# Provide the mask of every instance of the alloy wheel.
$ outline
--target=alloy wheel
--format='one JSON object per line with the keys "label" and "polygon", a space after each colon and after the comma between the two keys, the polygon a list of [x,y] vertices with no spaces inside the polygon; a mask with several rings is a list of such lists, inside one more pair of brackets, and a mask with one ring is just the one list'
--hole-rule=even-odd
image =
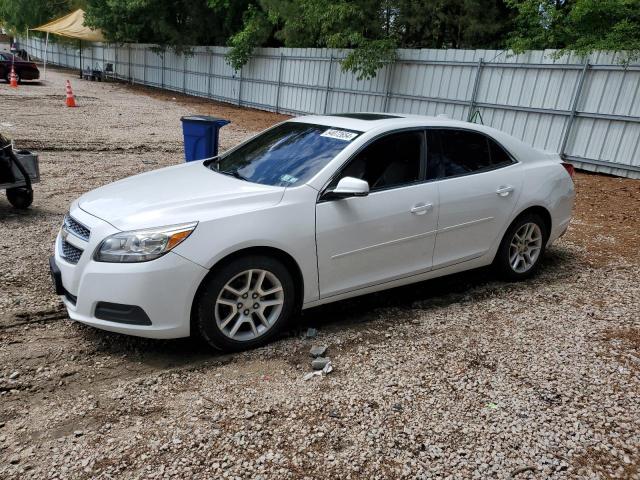
{"label": "alloy wheel", "polygon": [[536,223],[530,222],[522,225],[515,233],[510,243],[509,252],[509,263],[512,269],[517,273],[524,273],[531,269],[535,264],[539,256],[542,249],[542,231]]}
{"label": "alloy wheel", "polygon": [[277,321],[282,311],[284,302],[284,290],[280,281],[273,273],[262,269],[251,269],[240,273],[227,282],[220,292],[214,307],[217,326],[224,335],[236,341],[245,341],[252,340],[266,333]]}

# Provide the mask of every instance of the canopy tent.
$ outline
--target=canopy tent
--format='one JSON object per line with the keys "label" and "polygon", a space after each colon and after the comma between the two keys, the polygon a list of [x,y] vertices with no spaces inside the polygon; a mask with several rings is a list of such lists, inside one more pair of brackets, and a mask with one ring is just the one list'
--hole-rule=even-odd
{"label": "canopy tent", "polygon": [[[85,12],[81,9],[77,10],[62,17],[35,28],[29,29],[30,30],[46,32],[44,70],[45,79],[46,77],[47,50],[48,44],[48,38],[50,33],[66,37],[80,40],[80,50],[82,47],[82,40],[94,42],[100,42],[105,40],[101,31],[92,29],[84,25]],[[80,55],[81,69],[82,71],[82,55]]]}

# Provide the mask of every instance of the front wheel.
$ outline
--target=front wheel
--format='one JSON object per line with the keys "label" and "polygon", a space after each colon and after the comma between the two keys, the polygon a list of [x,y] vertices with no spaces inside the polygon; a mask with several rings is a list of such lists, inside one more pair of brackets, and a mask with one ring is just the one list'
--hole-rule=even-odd
{"label": "front wheel", "polygon": [[18,209],[26,209],[32,204],[33,200],[33,190],[29,188],[23,187],[18,187],[16,188],[11,188],[6,191],[8,201],[12,204],[11,205]]}
{"label": "front wheel", "polygon": [[211,346],[222,351],[238,351],[259,346],[273,339],[284,327],[294,312],[295,304],[295,288],[292,276],[285,266],[274,258],[258,255],[250,255],[235,259],[214,270],[201,287],[195,305],[195,326],[201,337]]}
{"label": "front wheel", "polygon": [[546,224],[540,216],[532,213],[524,215],[514,221],[507,231],[497,252],[494,264],[498,271],[505,279],[513,281],[523,280],[532,276],[537,270],[545,250],[545,246],[549,235]]}

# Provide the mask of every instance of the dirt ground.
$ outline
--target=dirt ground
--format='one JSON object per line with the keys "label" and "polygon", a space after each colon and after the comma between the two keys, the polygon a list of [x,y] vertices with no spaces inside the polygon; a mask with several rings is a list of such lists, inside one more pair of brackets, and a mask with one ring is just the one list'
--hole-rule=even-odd
{"label": "dirt ground", "polygon": [[[0,83],[0,131],[14,138],[16,145],[40,154],[42,182],[37,184],[34,205],[28,212],[18,212],[0,197],[0,478],[275,478],[640,478],[640,181],[579,173],[576,179],[578,195],[575,217],[567,234],[549,250],[540,274],[528,282],[503,284],[484,269],[306,311],[292,329],[271,345],[241,354],[217,356],[193,340],[153,341],[103,332],[70,321],[52,291],[46,263],[63,216],[72,200],[89,190],[122,177],[182,162],[181,115],[205,113],[232,120],[221,132],[222,150],[286,117],[136,86],[78,81],[69,71],[50,69],[47,81],[14,89]],[[335,370],[324,378],[302,379],[310,369],[309,347],[326,344]],[[70,77],[80,108],[64,108],[64,81]],[[308,326],[319,329],[316,339],[305,338]]]}

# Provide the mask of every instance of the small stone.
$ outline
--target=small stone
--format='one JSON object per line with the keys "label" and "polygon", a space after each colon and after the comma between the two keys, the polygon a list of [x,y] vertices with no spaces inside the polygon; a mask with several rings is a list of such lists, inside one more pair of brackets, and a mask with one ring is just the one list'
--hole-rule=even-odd
{"label": "small stone", "polygon": [[18,464],[20,461],[20,456],[16,454],[15,454],[9,457],[9,463],[12,464]]}
{"label": "small stone", "polygon": [[308,328],[308,329],[305,336],[307,337],[305,338],[315,338],[317,335],[317,329],[313,328]]}
{"label": "small stone", "polygon": [[15,379],[19,377],[19,372],[17,371],[15,371],[9,375],[9,379],[11,380]]}
{"label": "small stone", "polygon": [[310,349],[310,353],[311,357],[315,358],[324,356],[327,350],[327,346],[325,345],[319,345],[315,346]]}
{"label": "small stone", "polygon": [[79,430],[77,430],[73,432],[76,437],[79,437],[83,435],[84,434],[83,431]]}
{"label": "small stone", "polygon": [[316,370],[322,370],[330,361],[331,360],[327,357],[318,357],[313,360],[311,364],[313,369]]}

